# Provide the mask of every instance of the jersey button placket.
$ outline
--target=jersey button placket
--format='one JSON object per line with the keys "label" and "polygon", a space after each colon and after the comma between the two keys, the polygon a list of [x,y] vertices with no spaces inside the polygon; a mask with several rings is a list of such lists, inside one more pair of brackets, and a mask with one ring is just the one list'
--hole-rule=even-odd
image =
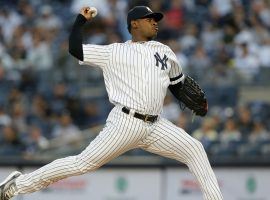
{"label": "jersey button placket", "polygon": [[[145,57],[144,62],[144,88],[146,96],[145,94],[144,97],[145,107],[149,107],[151,105],[148,105],[148,101],[149,103],[148,98],[149,98],[148,96],[149,92],[148,94],[149,86],[149,76],[148,78],[149,69],[148,64],[149,66],[149,60],[145,59],[148,57]],[[145,44],[140,45],[142,46],[141,49],[142,47],[142,51],[144,54],[145,56],[148,53],[145,47],[143,45]]]}

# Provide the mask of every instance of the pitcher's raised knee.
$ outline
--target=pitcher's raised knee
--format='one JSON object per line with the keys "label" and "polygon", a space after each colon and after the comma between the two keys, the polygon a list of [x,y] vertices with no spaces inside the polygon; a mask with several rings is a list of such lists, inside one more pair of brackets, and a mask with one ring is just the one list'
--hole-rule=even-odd
{"label": "pitcher's raised knee", "polygon": [[191,151],[189,152],[195,155],[193,156],[198,156],[198,152],[200,154],[206,154],[205,151],[205,150],[202,144],[199,140],[193,138],[189,144],[189,148]]}

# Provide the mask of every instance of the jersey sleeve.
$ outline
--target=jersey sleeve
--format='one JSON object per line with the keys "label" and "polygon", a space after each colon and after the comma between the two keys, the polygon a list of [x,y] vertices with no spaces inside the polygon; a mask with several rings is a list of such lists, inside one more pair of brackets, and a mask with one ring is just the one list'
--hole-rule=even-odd
{"label": "jersey sleeve", "polygon": [[170,84],[173,85],[177,84],[178,83],[183,80],[184,80],[184,74],[182,72],[182,68],[174,52],[170,49],[169,54],[169,59],[171,66],[170,73],[169,71]]}
{"label": "jersey sleeve", "polygon": [[83,61],[79,61],[79,64],[84,65],[89,65],[91,66],[105,68],[109,60],[111,52],[111,45],[101,45],[87,44],[83,44]]}

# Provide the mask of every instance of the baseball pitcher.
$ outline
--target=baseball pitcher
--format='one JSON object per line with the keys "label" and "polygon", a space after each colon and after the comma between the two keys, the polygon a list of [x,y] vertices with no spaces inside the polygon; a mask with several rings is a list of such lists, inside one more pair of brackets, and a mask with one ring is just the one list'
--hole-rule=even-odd
{"label": "baseball pitcher", "polygon": [[0,200],[7,200],[16,195],[30,193],[40,190],[57,181],[72,176],[81,175],[93,171],[127,151],[136,148],[140,148],[146,151],[170,158],[186,164],[199,183],[205,200],[222,200],[223,198],[214,173],[211,167],[204,149],[201,143],[192,137],[183,130],[160,116],[162,110],[164,98],[168,88],[177,99],[188,107],[197,115],[204,116],[207,112],[207,103],[204,93],[196,82],[188,76],[184,75],[175,55],[169,47],[152,39],[156,37],[158,30],[158,22],[163,18],[163,14],[154,12],[150,8],[143,6],[136,6],[128,12],[127,23],[128,30],[132,36],[132,40],[121,43],[116,43],[105,45],[82,44],[82,28],[86,21],[91,20],[96,13],[95,9],[88,7],[82,8],[74,23],[69,39],[69,53],[78,59],[80,64],[99,67],[102,69],[107,92],[110,100],[115,106],[110,113],[103,129],[95,139],[78,155],[58,159],[28,174],[22,174],[16,171],[10,174],[0,185]]}

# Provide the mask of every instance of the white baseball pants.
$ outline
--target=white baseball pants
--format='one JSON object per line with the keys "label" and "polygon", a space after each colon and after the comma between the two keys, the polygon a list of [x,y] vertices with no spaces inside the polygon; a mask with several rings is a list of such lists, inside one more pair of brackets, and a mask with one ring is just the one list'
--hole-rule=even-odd
{"label": "white baseball pants", "polygon": [[204,199],[209,200],[219,200],[223,199],[214,173],[211,167],[204,149],[201,143],[189,135],[182,129],[173,124],[166,119],[160,118],[154,123],[148,123],[122,112],[120,106],[116,106],[109,115],[104,128],[100,133],[89,145],[85,150],[78,155],[64,158],[58,159],[46,165],[31,173],[23,175],[17,178],[16,183],[18,190],[15,194],[21,194],[34,192],[44,188],[49,185],[57,181],[71,176],[80,175],[97,169],[106,163],[127,151],[136,148],[141,148],[147,151],[166,157],[174,159],[186,164],[193,175],[197,178],[203,193]]}

